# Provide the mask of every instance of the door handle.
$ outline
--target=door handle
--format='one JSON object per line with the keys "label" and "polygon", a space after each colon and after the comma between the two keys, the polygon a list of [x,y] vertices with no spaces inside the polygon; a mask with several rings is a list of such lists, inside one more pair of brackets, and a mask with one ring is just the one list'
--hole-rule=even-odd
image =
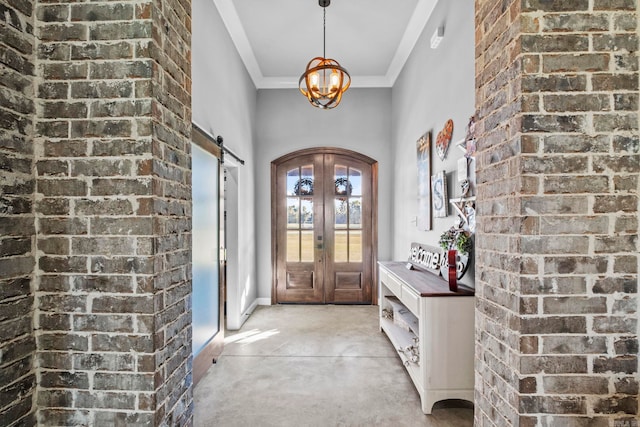
{"label": "door handle", "polygon": [[[321,236],[317,236],[317,242],[315,246],[317,250],[322,251],[324,250],[323,237]],[[318,262],[321,263],[323,262],[324,254],[323,252],[318,258]]]}

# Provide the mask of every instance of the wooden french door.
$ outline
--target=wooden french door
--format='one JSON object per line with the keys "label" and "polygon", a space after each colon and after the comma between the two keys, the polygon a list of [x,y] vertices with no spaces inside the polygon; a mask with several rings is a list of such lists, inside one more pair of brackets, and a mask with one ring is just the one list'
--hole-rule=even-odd
{"label": "wooden french door", "polygon": [[308,150],[283,157],[272,164],[272,178],[274,182],[272,198],[273,210],[274,290],[272,299],[274,303],[337,303],[370,304],[374,302],[375,256],[375,224],[374,217],[376,165],[373,160],[359,154],[342,150],[323,149],[312,152]]}

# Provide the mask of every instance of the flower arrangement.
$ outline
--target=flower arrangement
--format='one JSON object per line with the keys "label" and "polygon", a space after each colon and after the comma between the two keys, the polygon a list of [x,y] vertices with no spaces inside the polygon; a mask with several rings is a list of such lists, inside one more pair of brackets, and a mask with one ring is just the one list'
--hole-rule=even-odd
{"label": "flower arrangement", "polygon": [[445,250],[455,249],[459,252],[463,254],[468,254],[471,250],[473,245],[472,241],[471,236],[467,234],[464,230],[452,227],[441,235],[439,241],[439,246]]}

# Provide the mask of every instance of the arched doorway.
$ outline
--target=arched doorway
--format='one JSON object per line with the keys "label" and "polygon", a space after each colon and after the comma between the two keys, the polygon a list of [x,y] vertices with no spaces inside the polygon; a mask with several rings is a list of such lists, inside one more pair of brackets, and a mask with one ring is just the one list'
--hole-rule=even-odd
{"label": "arched doorway", "polygon": [[373,159],[352,151],[337,148],[318,148],[294,152],[272,161],[272,303],[359,304],[371,304],[376,302],[375,286],[377,253],[377,162]]}

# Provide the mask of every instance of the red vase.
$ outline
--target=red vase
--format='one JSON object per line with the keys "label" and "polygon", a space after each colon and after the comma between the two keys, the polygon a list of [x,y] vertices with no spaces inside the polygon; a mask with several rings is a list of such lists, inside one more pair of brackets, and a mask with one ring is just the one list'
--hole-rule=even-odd
{"label": "red vase", "polygon": [[449,289],[453,292],[457,292],[458,288],[457,283],[457,264],[456,266],[457,251],[453,249],[447,250],[448,270],[448,277]]}

